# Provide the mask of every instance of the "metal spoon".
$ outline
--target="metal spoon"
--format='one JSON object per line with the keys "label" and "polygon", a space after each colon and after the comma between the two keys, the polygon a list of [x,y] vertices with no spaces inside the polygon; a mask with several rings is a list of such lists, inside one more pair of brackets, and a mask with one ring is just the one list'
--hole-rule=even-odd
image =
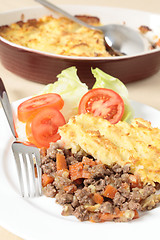
{"label": "metal spoon", "polygon": [[75,22],[86,27],[94,30],[98,30],[103,32],[106,45],[106,49],[110,52],[111,55],[121,56],[122,55],[134,55],[141,52],[145,51],[145,44],[142,37],[139,33],[132,29],[123,25],[114,24],[110,24],[102,26],[92,26],[71,15],[70,14],[51,3],[45,0],[34,0],[45,6],[60,13]]}

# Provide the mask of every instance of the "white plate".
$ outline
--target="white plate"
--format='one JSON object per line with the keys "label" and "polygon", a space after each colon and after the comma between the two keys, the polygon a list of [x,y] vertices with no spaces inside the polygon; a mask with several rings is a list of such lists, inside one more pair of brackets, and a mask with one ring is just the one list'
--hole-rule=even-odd
{"label": "white plate", "polygon": [[[160,208],[158,207],[148,212],[146,212],[138,219],[128,223],[117,223],[111,222],[101,223],[79,222],[74,216],[65,217],[61,216],[62,207],[60,205],[56,204],[54,199],[43,196],[38,198],[28,199],[21,198],[19,194],[19,188],[16,170],[13,156],[11,150],[11,144],[14,139],[13,138],[5,116],[3,110],[0,108],[0,225],[15,234],[27,240],[61,239],[75,240],[76,239],[91,239],[95,240],[100,239],[122,239],[121,236],[125,239],[149,239],[159,235],[160,213]],[[131,103],[135,112],[135,117],[141,117],[152,122],[152,126],[156,127],[160,127],[160,111],[146,105],[133,101]],[[19,102],[19,101],[13,104],[15,112]]]}

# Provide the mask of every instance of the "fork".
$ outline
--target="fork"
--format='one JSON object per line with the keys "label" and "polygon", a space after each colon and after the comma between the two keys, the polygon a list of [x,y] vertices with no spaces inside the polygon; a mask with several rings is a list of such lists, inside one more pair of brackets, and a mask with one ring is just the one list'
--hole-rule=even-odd
{"label": "fork", "polygon": [[[12,144],[12,149],[15,160],[20,186],[21,196],[24,197],[32,197],[39,196],[42,194],[41,189],[41,181],[40,152],[38,148],[34,145],[28,142],[22,142],[18,140],[18,136],[16,131],[14,122],[14,118],[10,102],[5,87],[1,78],[0,79],[0,101],[1,103],[7,119],[12,132],[16,140]],[[35,174],[35,170],[36,172],[38,174]]]}

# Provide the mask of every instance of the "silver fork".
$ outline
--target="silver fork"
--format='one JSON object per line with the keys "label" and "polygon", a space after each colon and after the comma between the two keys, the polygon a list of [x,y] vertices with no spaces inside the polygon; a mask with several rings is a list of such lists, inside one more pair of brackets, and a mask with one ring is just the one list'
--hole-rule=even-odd
{"label": "silver fork", "polygon": [[[14,119],[12,110],[6,90],[3,83],[2,79],[0,77],[0,100],[4,111],[8,121],[10,127],[14,137],[15,137],[16,141],[12,143],[12,149],[14,156],[17,169],[20,186],[21,193],[22,197],[31,197],[40,196],[41,194],[41,179],[40,156],[40,152],[38,148],[32,144],[28,142],[22,142],[17,139],[17,135],[14,123]],[[37,177],[36,179],[35,172],[35,167],[36,165]]]}

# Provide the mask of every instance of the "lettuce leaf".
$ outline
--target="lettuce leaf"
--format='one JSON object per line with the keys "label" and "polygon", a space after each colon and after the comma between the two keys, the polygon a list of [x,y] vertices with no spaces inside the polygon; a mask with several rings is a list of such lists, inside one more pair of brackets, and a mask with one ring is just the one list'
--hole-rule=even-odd
{"label": "lettuce leaf", "polygon": [[107,74],[98,68],[93,69],[93,68],[91,69],[92,73],[96,79],[96,81],[94,85],[93,84],[93,88],[106,88],[111,89],[119,94],[122,98],[124,102],[125,107],[124,114],[123,113],[122,121],[130,122],[132,120],[134,113],[133,115],[133,110],[129,102],[128,97],[128,91],[125,85],[118,79],[108,74]]}
{"label": "lettuce leaf", "polygon": [[[56,93],[60,94],[64,101],[64,106],[62,110],[61,111],[67,122],[70,117],[71,117],[77,114],[78,113],[78,109],[79,103],[82,97],[88,90],[88,86],[84,83],[81,82],[77,74],[77,70],[75,66],[63,70],[57,77],[58,79],[56,82],[46,85],[40,94],[51,93]],[[113,90],[116,92],[123,98],[125,106],[125,110],[121,121],[125,121],[130,122],[130,121],[133,117],[133,111],[129,103],[128,96],[128,91],[124,84],[118,79],[107,74],[101,70],[97,68],[93,69],[91,69],[92,73],[96,79],[96,81],[93,87],[94,88],[108,88]]]}
{"label": "lettuce leaf", "polygon": [[50,93],[56,93],[60,95],[64,101],[64,106],[62,110],[61,111],[67,121],[72,116],[76,115],[78,112],[78,107],[80,100],[84,94],[88,91],[88,86],[84,83],[81,82],[77,74],[77,70],[76,67],[73,66],[64,70],[57,76],[58,80],[52,84],[52,83],[45,86],[46,87],[42,90],[41,94]]}

